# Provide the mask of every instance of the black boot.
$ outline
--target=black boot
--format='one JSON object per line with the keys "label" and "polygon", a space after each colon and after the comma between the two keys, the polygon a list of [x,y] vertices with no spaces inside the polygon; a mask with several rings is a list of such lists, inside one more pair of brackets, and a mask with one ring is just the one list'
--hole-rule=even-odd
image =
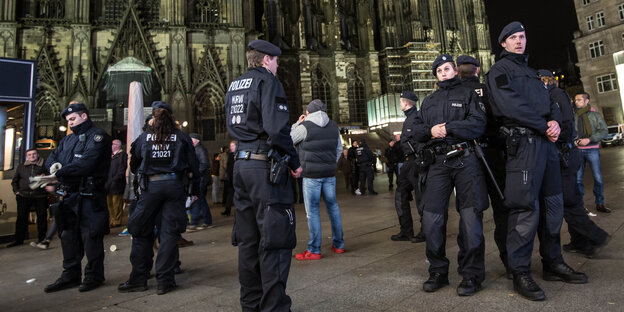
{"label": "black boot", "polygon": [[571,267],[564,263],[559,264],[551,265],[543,267],[543,279],[547,281],[562,281],[568,283],[583,284],[588,282],[588,277],[583,273],[574,271]]}
{"label": "black boot", "polygon": [[140,292],[148,290],[147,281],[139,282],[133,282],[129,280],[119,285],[118,286],[118,291],[122,293],[135,292]]}
{"label": "black boot", "polygon": [[421,230],[417,235],[412,238],[411,241],[413,243],[419,243],[424,242],[427,240]]}
{"label": "black boot", "polygon": [[74,279],[66,279],[62,277],[58,279],[53,283],[48,285],[44,288],[45,293],[49,293],[54,292],[70,288],[77,287],[81,284],[80,278]]}
{"label": "black boot", "polygon": [[457,292],[459,296],[471,296],[482,289],[482,285],[473,279],[471,279],[463,278],[463,279],[457,288]]}
{"label": "black boot", "polygon": [[546,299],[545,293],[533,279],[529,272],[526,273],[514,274],[513,278],[514,290],[524,297],[530,300],[535,301],[541,301]]}
{"label": "black boot", "polygon": [[434,273],[430,273],[430,277],[429,278],[423,285],[423,287],[424,291],[429,292],[434,292],[446,285],[449,285],[448,276],[448,274],[444,274],[436,272],[432,272]]}

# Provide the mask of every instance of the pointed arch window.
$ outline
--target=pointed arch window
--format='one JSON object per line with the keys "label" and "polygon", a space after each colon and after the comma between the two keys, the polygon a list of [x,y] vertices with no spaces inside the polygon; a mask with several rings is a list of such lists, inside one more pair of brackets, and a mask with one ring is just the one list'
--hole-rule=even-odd
{"label": "pointed arch window", "polygon": [[362,79],[355,68],[351,68],[347,70],[348,79],[347,88],[348,88],[349,120],[352,122],[361,123],[365,123],[367,118],[366,113],[366,96],[364,83]]}
{"label": "pointed arch window", "polygon": [[221,14],[220,10],[221,6],[220,1],[214,0],[195,0],[190,4],[189,11],[194,12],[193,16],[191,20],[196,23],[205,24],[213,24],[221,22]]}
{"label": "pointed arch window", "polygon": [[313,99],[319,99],[325,103],[327,107],[327,113],[331,120],[333,118],[333,112],[331,100],[331,85],[328,78],[323,72],[318,65],[312,73],[312,95]]}

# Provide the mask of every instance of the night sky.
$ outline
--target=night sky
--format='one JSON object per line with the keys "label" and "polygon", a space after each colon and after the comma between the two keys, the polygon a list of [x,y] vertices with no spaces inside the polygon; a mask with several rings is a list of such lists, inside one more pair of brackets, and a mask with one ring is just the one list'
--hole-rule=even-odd
{"label": "night sky", "polygon": [[569,58],[574,64],[577,60],[573,41],[573,33],[579,29],[573,0],[525,0],[515,1],[493,0],[484,0],[490,26],[490,32],[492,43],[492,47],[497,57],[503,49],[497,41],[498,36],[504,26],[513,21],[519,21],[523,23],[526,29],[527,39],[527,52],[529,56],[529,65],[536,69],[544,68],[564,73],[569,77],[574,75],[568,72],[567,65]]}

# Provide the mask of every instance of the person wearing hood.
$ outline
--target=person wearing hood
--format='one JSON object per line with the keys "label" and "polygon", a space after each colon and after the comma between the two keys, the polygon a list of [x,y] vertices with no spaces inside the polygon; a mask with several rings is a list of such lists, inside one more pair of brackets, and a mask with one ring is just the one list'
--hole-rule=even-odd
{"label": "person wearing hood", "polygon": [[336,123],[329,118],[326,112],[326,105],[320,99],[315,99],[308,104],[305,115],[301,115],[299,119],[291,128],[291,135],[293,142],[298,148],[299,157],[301,162],[303,182],[303,194],[310,235],[307,248],[304,252],[295,255],[297,260],[321,260],[321,227],[319,207],[322,192],[332,229],[332,251],[337,254],[344,253],[344,242],[340,210],[336,198],[336,181],[335,174],[338,161],[343,150],[339,129]]}
{"label": "person wearing hood", "polygon": [[41,175],[47,175],[47,171],[44,165],[44,159],[40,157],[38,152],[35,148],[31,148],[26,151],[26,161],[18,166],[11,183],[18,207],[18,211],[15,230],[15,241],[6,247],[21,246],[28,232],[28,217],[31,206],[35,206],[37,217],[38,240],[36,244],[43,244],[47,247],[49,241],[45,242],[47,227],[47,195],[44,189],[40,188],[33,190],[29,187],[30,182],[28,178]]}
{"label": "person wearing hood", "polygon": [[[501,122],[500,131],[506,136],[506,172],[504,192],[504,205],[509,211],[507,245],[508,268],[513,276],[514,290],[527,299],[537,301],[546,299],[545,293],[533,279],[531,273],[531,260],[534,242],[538,226],[543,226],[548,236],[555,237],[559,235],[563,219],[563,200],[561,176],[558,154],[555,144],[560,135],[561,113],[559,108],[550,98],[548,91],[535,70],[528,66],[528,57],[525,53],[527,39],[524,26],[519,22],[512,22],[504,27],[497,40],[504,49],[499,59],[486,75],[485,81],[490,97],[493,116]],[[561,256],[560,243],[540,243],[542,258],[544,280],[559,280],[570,283],[587,283],[587,275],[575,271],[566,264]],[[547,222],[540,223],[540,215],[548,216]]]}
{"label": "person wearing hood", "polygon": [[[55,282],[45,287],[44,291],[48,293],[78,286],[80,292],[89,291],[98,287],[104,282],[104,250],[103,237],[110,232],[109,223],[109,213],[106,202],[105,186],[109,170],[112,141],[109,135],[102,129],[95,126],[89,117],[89,113],[85,105],[79,102],[72,102],[60,114],[62,119],[66,120],[72,133],[64,137],[45,163],[50,173],[55,175],[59,183],[57,193],[62,193],[63,197],[55,217],[61,241],[63,257],[63,272]],[[84,269],[84,279],[80,280],[82,276],[81,261],[86,254],[87,263]]]}
{"label": "person wearing hood", "polygon": [[433,63],[432,72],[438,81],[439,89],[425,98],[416,116],[412,136],[420,145],[422,167],[426,172],[425,184],[420,205],[423,212],[422,227],[426,241],[426,255],[429,262],[429,279],[422,285],[425,292],[433,292],[448,284],[449,261],[446,257],[446,224],[448,217],[448,206],[451,193],[456,189],[456,208],[460,215],[459,232],[457,239],[459,249],[458,260],[458,272],[463,279],[456,289],[459,296],[470,296],[480,290],[485,277],[483,224],[482,226],[483,211],[488,207],[487,192],[484,175],[473,148],[471,141],[481,136],[484,132],[486,125],[485,113],[479,105],[478,96],[473,89],[463,86],[457,76],[457,70],[451,55],[441,54]]}

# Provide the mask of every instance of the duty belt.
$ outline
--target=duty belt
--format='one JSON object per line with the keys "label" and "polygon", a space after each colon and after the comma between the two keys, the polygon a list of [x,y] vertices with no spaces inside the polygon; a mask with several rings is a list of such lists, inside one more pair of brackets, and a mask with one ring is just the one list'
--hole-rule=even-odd
{"label": "duty belt", "polygon": [[269,159],[265,153],[256,153],[249,151],[238,151],[236,155],[235,159],[242,159],[249,160],[249,159],[253,160],[268,161]]}
{"label": "duty belt", "polygon": [[467,142],[461,142],[461,143],[445,146],[444,145],[440,146],[436,146],[432,147],[432,148],[437,155],[445,155],[450,152],[453,151],[465,149],[469,149],[471,147],[469,143]]}
{"label": "duty belt", "polygon": [[161,181],[172,180],[182,180],[182,175],[175,173],[162,173],[164,174],[160,174],[148,175],[148,181],[151,182]]}
{"label": "duty belt", "polygon": [[535,135],[534,131],[528,128],[522,127],[508,127],[502,126],[500,127],[500,131],[505,137],[518,135],[523,136],[530,136]]}

